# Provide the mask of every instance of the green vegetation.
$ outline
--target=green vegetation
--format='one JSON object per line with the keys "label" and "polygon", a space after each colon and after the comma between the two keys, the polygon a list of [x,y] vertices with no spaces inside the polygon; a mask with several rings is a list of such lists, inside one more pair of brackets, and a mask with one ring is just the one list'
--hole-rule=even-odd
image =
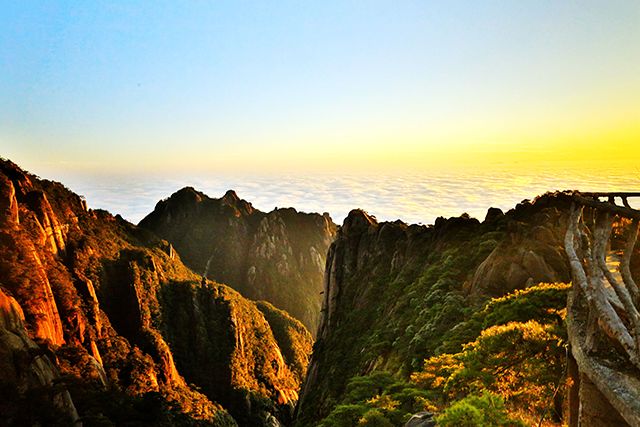
{"label": "green vegetation", "polygon": [[259,301],[255,304],[263,314],[269,324],[283,356],[285,361],[292,371],[299,385],[303,383],[312,349],[313,340],[310,332],[306,329],[302,323],[295,319],[286,312],[277,308],[265,301]]}
{"label": "green vegetation", "polygon": [[381,284],[381,301],[390,301],[392,306],[382,304],[376,310],[374,333],[365,345],[372,350],[380,349],[392,355],[387,364],[387,368],[407,373],[419,367],[425,357],[435,353],[442,342],[442,337],[453,327],[472,313],[473,309],[465,299],[463,285],[467,272],[473,270],[494,249],[494,232],[478,236],[472,228],[461,229],[455,236],[450,236],[445,246],[428,254],[423,271],[419,273],[417,278],[407,283],[408,270],[404,272],[389,282]]}
{"label": "green vegetation", "polygon": [[440,354],[426,359],[421,369],[413,373],[407,382],[386,371],[374,371],[371,375],[351,377],[341,398],[322,422],[321,426],[368,425],[365,415],[371,411],[370,417],[377,423],[389,422],[393,425],[401,425],[414,413],[426,410],[442,412],[436,421],[443,426],[518,426],[536,422],[546,413],[552,414],[548,417],[559,421],[562,415],[562,391],[556,394],[556,389],[564,386],[565,350],[564,308],[569,284],[540,284],[490,301],[480,310],[458,325],[444,338],[440,348],[459,348],[457,352]]}
{"label": "green vegetation", "polygon": [[456,402],[446,409],[440,416],[436,417],[437,425],[443,427],[526,427],[526,424],[519,420],[509,416],[505,407],[503,399],[501,397],[488,392],[484,392],[480,395],[470,395]]}
{"label": "green vegetation", "polygon": [[[425,359],[434,354],[448,331],[471,316],[477,308],[467,300],[464,285],[470,275],[495,247],[495,241],[503,236],[503,232],[485,228],[476,221],[467,217],[448,220],[442,225],[430,228],[400,224],[383,224],[377,233],[356,234],[358,249],[362,254],[349,254],[352,243],[347,236],[336,242],[350,249],[340,249],[346,259],[338,261],[349,265],[351,258],[361,257],[359,268],[344,274],[339,270],[335,273],[342,276],[340,287],[340,308],[334,314],[334,326],[328,339],[318,340],[313,350],[327,371],[318,375],[318,382],[305,398],[311,403],[305,404],[299,425],[314,423],[312,412],[327,414],[335,404],[341,401],[348,380],[352,377],[379,370],[388,371],[398,378],[408,378],[413,371],[421,368]],[[399,262],[394,261],[394,252],[403,254]]]}
{"label": "green vegetation", "polygon": [[481,334],[481,331],[490,327],[511,322],[524,322],[534,319],[542,323],[556,323],[561,324],[566,312],[566,292],[571,286],[563,283],[547,284],[542,283],[490,300],[482,310],[477,311],[467,320],[458,324],[445,333],[442,342],[435,351],[436,354],[445,353],[454,353],[460,351],[463,345],[472,341]]}
{"label": "green vegetation", "polygon": [[[198,385],[204,393],[227,408],[241,425],[258,425],[265,413],[278,414],[280,419],[288,419],[291,415],[291,400],[295,397],[300,384],[280,355],[280,349],[269,324],[253,302],[247,300],[235,291],[225,286],[210,282],[203,286],[198,282],[169,282],[161,288],[162,324],[163,333],[172,349],[177,367],[187,381]],[[299,345],[292,341],[293,346]]]}
{"label": "green vegetation", "polygon": [[354,377],[349,380],[346,390],[345,397],[319,425],[324,427],[363,425],[361,426],[395,426],[404,424],[413,413],[435,408],[430,402],[428,392],[409,383],[395,378],[390,373],[379,371],[367,376]]}

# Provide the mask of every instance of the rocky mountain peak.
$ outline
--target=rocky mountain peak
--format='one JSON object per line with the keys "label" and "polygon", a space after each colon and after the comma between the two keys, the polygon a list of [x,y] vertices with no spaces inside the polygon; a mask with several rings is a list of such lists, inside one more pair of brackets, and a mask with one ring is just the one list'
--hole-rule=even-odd
{"label": "rocky mountain peak", "polygon": [[189,205],[193,204],[198,203],[207,198],[205,194],[200,192],[196,190],[190,186],[186,186],[171,195],[167,200],[170,204],[178,204],[182,205],[185,204]]}
{"label": "rocky mountain peak", "polygon": [[484,222],[493,222],[503,217],[504,215],[503,211],[501,209],[493,207],[490,207],[487,212],[485,218]]}
{"label": "rocky mountain peak", "polygon": [[342,233],[346,235],[352,233],[360,233],[364,232],[371,226],[375,226],[378,224],[376,218],[368,213],[361,209],[355,209],[350,211],[347,217],[344,221],[342,228]]}
{"label": "rocky mountain peak", "polygon": [[223,199],[226,201],[239,201],[240,199],[236,192],[232,189],[230,189],[224,194]]}
{"label": "rocky mountain peak", "polygon": [[245,200],[240,198],[234,190],[230,189],[224,195],[219,201],[224,205],[234,208],[236,212],[236,216],[243,215],[250,215],[254,213],[254,209],[251,203]]}
{"label": "rocky mountain peak", "polygon": [[12,162],[8,160],[2,159],[0,157],[0,172],[6,176],[13,184],[17,192],[23,195],[27,193],[32,189],[32,184],[28,174],[22,170],[19,166]]}

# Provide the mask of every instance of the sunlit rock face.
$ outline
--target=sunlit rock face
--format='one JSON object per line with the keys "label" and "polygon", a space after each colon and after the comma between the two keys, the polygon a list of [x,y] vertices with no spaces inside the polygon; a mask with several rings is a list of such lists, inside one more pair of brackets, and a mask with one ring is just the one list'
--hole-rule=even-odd
{"label": "sunlit rock face", "polygon": [[16,300],[0,289],[0,386],[4,389],[11,388],[13,393],[4,397],[0,405],[3,416],[3,421],[10,425],[28,425],[32,420],[31,415],[25,409],[29,407],[35,407],[40,405],[59,417],[58,422],[66,421],[71,426],[79,417],[69,392],[66,388],[58,387],[56,391],[51,393],[43,393],[39,391],[44,388],[53,388],[54,382],[60,381],[60,374],[58,369],[48,356],[41,351],[38,346],[30,337],[24,326],[24,313]]}
{"label": "sunlit rock face", "polygon": [[[21,390],[11,412],[20,425],[48,424],[50,419],[84,418],[117,425],[134,418],[150,425],[191,425],[202,422],[217,426],[258,426],[290,419],[311,349],[311,337],[302,324],[286,315],[265,317],[255,304],[224,285],[205,281],[185,266],[171,244],[152,234],[104,211],[87,210],[84,200],[57,183],[38,179],[7,160],[0,161],[0,341],[1,363],[19,355],[20,364],[1,370],[2,387]],[[42,411],[30,414],[25,405],[32,403],[31,385],[37,384],[46,395],[62,373],[67,384]]]}
{"label": "sunlit rock face", "polygon": [[541,196],[533,202],[524,202],[505,214],[495,209],[490,210],[484,223],[470,217],[438,218],[433,226],[409,225],[399,222],[379,222],[365,211],[355,210],[349,214],[329,250],[326,265],[324,297],[321,320],[312,358],[297,410],[298,425],[312,425],[327,416],[335,402],[341,402],[348,379],[358,375],[365,375],[377,370],[405,373],[419,369],[426,358],[438,353],[445,334],[464,318],[468,310],[478,309],[489,298],[545,281],[569,281],[569,271],[561,240],[565,230],[567,200],[561,193]]}
{"label": "sunlit rock face", "polygon": [[328,214],[321,215],[298,212],[294,208],[280,209],[265,213],[253,208],[251,204],[239,198],[234,191],[228,191],[221,199],[214,199],[187,186],[156,205],[155,210],[140,222],[140,226],[150,230],[172,243],[188,266],[209,278],[233,287],[247,297],[256,300],[265,300],[286,311],[301,321],[314,333],[317,326],[321,302],[322,283],[327,250],[335,235],[336,228]]}
{"label": "sunlit rock face", "polygon": [[0,175],[0,222],[2,225],[17,224],[19,221],[18,206],[15,189],[12,182],[4,175]]}

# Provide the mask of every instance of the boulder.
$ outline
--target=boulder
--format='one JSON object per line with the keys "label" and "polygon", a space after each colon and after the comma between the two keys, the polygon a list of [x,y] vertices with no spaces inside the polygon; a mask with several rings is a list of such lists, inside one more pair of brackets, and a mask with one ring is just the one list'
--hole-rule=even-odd
{"label": "boulder", "polygon": [[434,419],[434,413],[423,411],[425,412],[420,412],[413,415],[407,422],[404,427],[435,427],[436,423]]}

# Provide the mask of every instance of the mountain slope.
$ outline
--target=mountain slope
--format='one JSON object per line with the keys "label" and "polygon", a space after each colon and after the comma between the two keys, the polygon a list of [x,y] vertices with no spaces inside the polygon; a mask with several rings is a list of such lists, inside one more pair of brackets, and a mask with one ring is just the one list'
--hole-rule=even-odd
{"label": "mountain slope", "polygon": [[228,191],[221,199],[213,199],[190,187],[186,187],[158,203],[153,211],[139,223],[140,227],[150,230],[173,244],[189,267],[209,278],[229,285],[252,300],[265,300],[293,315],[314,333],[317,327],[321,302],[322,281],[327,250],[334,237],[336,228],[328,215],[299,213],[294,208],[278,209],[265,213],[255,209],[250,203],[238,198],[234,191]]}
{"label": "mountain slope", "polygon": [[[46,378],[38,383],[19,379],[30,375],[29,362],[17,374],[0,377],[2,390],[19,388],[18,402],[29,402],[33,387],[46,394],[54,388],[58,394],[39,415],[46,421],[47,411],[61,411],[73,418],[73,405],[85,425],[236,425],[258,425],[272,423],[275,416],[288,418],[297,397],[299,365],[285,363],[269,324],[255,304],[224,285],[205,281],[184,266],[173,246],[150,233],[104,211],[87,210],[84,200],[60,184],[40,179],[23,171],[12,162],[0,160],[0,300],[5,319],[12,319],[4,337],[23,336],[23,347],[16,346],[15,339],[0,341],[1,354],[42,353],[51,365]],[[307,340],[300,347],[310,346],[310,338],[297,334],[292,340]],[[193,326],[206,327],[206,335],[195,334]],[[216,401],[222,403],[238,420],[233,419]]]}
{"label": "mountain slope", "polygon": [[438,219],[433,226],[407,225],[399,221],[380,223],[362,211],[352,211],[346,219],[329,251],[321,322],[307,378],[297,410],[298,425],[313,425],[328,415],[336,403],[344,399],[349,379],[379,371],[389,372],[400,379],[421,368],[425,359],[441,353],[459,351],[461,345],[476,339],[478,332],[454,328],[484,306],[486,299],[541,282],[569,281],[569,271],[562,247],[565,223],[563,213],[556,207],[566,205],[566,199],[560,194],[544,196],[532,203],[525,202],[506,214],[492,208],[483,223],[464,215],[460,218]]}

